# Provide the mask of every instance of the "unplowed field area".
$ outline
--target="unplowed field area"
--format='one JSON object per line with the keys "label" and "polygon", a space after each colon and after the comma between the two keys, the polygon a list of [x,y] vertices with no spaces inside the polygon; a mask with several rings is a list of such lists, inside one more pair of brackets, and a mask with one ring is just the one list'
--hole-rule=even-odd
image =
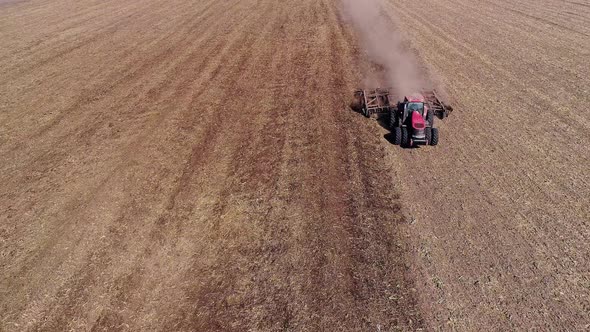
{"label": "unplowed field area", "polygon": [[456,109],[441,125],[440,146],[404,150],[387,142],[387,129],[349,109],[352,93],[375,67],[336,0],[166,0],[0,1],[0,330],[267,331],[524,330],[581,331],[590,329],[590,5],[585,1],[540,0],[388,0],[383,7],[416,60],[435,78]]}

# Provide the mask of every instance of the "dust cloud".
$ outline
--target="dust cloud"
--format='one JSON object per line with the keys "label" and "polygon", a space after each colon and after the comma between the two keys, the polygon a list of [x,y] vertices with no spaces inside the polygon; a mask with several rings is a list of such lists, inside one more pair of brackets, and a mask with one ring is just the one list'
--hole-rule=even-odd
{"label": "dust cloud", "polygon": [[344,18],[352,24],[356,31],[359,39],[364,50],[372,61],[384,70],[384,77],[378,78],[369,73],[365,80],[367,85],[385,85],[392,88],[394,93],[399,97],[419,91],[426,87],[427,81],[421,71],[415,58],[403,45],[403,39],[396,27],[390,16],[384,13],[385,4],[383,0],[341,0]]}

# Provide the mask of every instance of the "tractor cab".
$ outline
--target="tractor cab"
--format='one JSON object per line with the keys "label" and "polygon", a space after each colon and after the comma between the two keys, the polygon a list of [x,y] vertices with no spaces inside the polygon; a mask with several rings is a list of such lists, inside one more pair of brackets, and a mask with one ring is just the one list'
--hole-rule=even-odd
{"label": "tractor cab", "polygon": [[416,112],[423,116],[424,114],[425,106],[423,102],[407,102],[405,105],[406,111],[407,113]]}
{"label": "tractor cab", "polygon": [[424,116],[426,107],[425,104],[425,100],[423,96],[421,95],[414,95],[412,96],[406,96],[404,99],[403,103],[405,107],[404,112],[404,118],[411,115],[412,112],[417,112],[422,116]]}

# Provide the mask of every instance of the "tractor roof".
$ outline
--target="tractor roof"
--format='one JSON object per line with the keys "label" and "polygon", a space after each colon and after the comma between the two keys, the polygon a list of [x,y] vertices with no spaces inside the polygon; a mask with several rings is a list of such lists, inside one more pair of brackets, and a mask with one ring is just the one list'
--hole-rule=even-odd
{"label": "tractor roof", "polygon": [[409,102],[425,102],[425,98],[421,94],[415,93],[417,94],[410,95],[405,97],[406,101]]}

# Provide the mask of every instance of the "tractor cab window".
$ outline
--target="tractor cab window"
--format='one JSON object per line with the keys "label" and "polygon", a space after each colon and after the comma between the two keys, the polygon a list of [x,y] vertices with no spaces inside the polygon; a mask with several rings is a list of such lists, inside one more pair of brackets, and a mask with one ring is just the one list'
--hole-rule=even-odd
{"label": "tractor cab window", "polygon": [[417,111],[422,115],[423,115],[424,109],[424,105],[423,103],[412,102],[408,103],[406,107],[409,114],[410,113],[413,111]]}

